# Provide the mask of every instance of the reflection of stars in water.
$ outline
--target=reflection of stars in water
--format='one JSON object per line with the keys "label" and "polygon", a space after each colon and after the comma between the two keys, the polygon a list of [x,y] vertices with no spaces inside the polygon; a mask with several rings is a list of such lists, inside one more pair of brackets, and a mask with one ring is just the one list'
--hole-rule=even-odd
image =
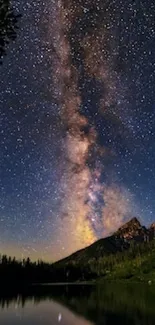
{"label": "reflection of stars in water", "polygon": [[60,313],[59,312],[58,318],[58,322],[61,322],[62,318],[62,314]]}

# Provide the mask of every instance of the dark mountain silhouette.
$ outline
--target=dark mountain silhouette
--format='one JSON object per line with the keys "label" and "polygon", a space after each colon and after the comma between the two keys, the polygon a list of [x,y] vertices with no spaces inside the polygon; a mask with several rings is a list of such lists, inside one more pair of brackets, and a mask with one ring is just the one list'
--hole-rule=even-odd
{"label": "dark mountain silhouette", "polygon": [[89,262],[93,259],[98,259],[98,258],[121,252],[130,248],[132,242],[135,244],[146,242],[148,242],[154,238],[155,234],[155,222],[148,229],[144,226],[142,226],[138,219],[134,217],[129,221],[122,226],[111,236],[101,239],[97,241],[91,245],[74,253],[67,257],[53,264],[60,267],[69,264],[80,263],[78,264]]}
{"label": "dark mountain silhouette", "polygon": [[33,262],[29,258],[21,260],[4,255],[0,256],[0,286],[11,290],[11,288],[27,286],[35,283],[47,283],[91,281],[101,281],[102,278],[110,280],[125,279],[132,279],[138,281],[151,281],[155,284],[155,239],[155,222],[149,228],[143,227],[135,217],[121,227],[111,236],[99,240],[87,247],[57,262],[52,264],[41,261]]}

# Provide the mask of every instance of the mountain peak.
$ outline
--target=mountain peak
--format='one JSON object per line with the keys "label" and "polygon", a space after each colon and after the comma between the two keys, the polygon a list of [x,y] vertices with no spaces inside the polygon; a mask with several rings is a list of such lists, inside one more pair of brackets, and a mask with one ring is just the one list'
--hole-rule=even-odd
{"label": "mountain peak", "polygon": [[78,263],[83,263],[82,265],[88,262],[101,257],[106,256],[120,252],[124,250],[129,249],[131,243],[133,240],[135,244],[144,242],[148,242],[154,239],[155,241],[155,221],[148,230],[145,226],[142,226],[138,219],[134,217],[126,223],[119,228],[114,234],[108,237],[100,239],[89,246],[78,251],[63,259],[55,263],[60,266]]}
{"label": "mountain peak", "polygon": [[145,233],[145,227],[142,227],[141,223],[139,221],[136,217],[134,217],[118,229],[116,233],[115,234],[115,235],[124,237],[124,238],[128,239],[132,239],[134,237],[141,235]]}
{"label": "mountain peak", "polygon": [[121,226],[118,230],[119,231],[123,229],[125,229],[129,227],[137,227],[135,228],[140,227],[142,227],[139,221],[136,217],[133,217],[133,218]]}
{"label": "mountain peak", "polygon": [[132,225],[130,226],[134,225],[132,226],[142,227],[140,221],[135,217],[134,217],[126,223],[124,224],[124,228],[125,226],[129,226]]}

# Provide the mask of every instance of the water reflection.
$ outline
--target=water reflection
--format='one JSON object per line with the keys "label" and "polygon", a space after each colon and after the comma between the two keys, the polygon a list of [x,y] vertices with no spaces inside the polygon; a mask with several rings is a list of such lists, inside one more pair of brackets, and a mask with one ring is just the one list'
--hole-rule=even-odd
{"label": "water reflection", "polygon": [[142,284],[136,285],[105,284],[101,286],[89,285],[83,286],[79,285],[71,286],[41,286],[30,288],[19,293],[18,291],[11,294],[5,293],[1,294],[0,299],[1,308],[0,311],[0,323],[7,325],[17,325],[19,324],[30,325],[35,323],[43,325],[54,324],[73,325],[89,325],[93,324],[100,325],[118,325],[155,325],[155,287]]}
{"label": "water reflection", "polygon": [[17,300],[12,300],[8,302],[3,301],[3,306],[0,311],[0,324],[7,325],[35,325],[33,324],[42,325],[54,325],[58,324],[65,325],[92,325],[92,323],[77,315],[64,306],[50,299],[46,299],[38,302],[35,298],[31,299],[24,300],[24,304],[20,297],[18,297]]}

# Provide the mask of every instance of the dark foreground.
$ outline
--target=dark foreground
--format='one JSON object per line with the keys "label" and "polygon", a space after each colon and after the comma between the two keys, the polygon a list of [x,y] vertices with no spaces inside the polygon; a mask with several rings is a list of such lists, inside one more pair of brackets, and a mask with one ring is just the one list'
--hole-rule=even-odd
{"label": "dark foreground", "polygon": [[104,284],[100,286],[92,285],[74,285],[64,286],[66,285],[52,286],[48,285],[44,286],[33,286],[20,290],[21,289],[3,290],[0,294],[0,323],[4,325],[20,325],[18,324],[27,325],[35,324],[46,325],[54,325],[59,323],[65,325],[89,325],[93,324],[100,325],[117,325],[115,324],[124,325],[149,325],[155,325],[155,287],[141,284],[110,284]]}

